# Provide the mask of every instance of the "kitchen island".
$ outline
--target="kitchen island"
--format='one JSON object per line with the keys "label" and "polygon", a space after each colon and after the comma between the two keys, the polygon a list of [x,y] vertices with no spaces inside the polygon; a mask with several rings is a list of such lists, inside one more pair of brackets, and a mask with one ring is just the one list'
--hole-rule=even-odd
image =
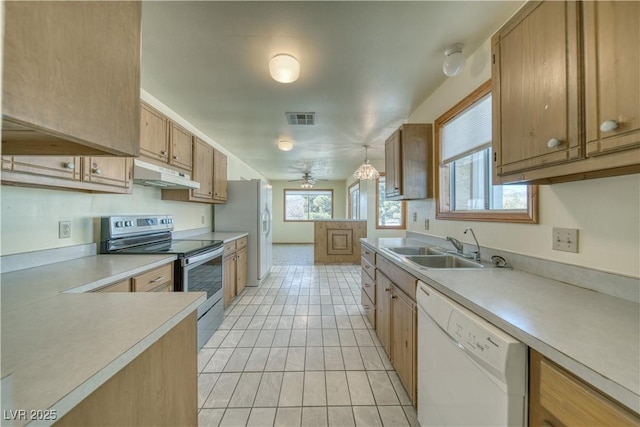
{"label": "kitchen island", "polygon": [[93,293],[88,291],[173,261],[176,257],[164,255],[98,255],[2,274],[2,393],[3,425],[90,425],[95,424],[132,425],[197,425],[196,308],[206,299],[202,293]]}
{"label": "kitchen island", "polygon": [[314,221],[314,263],[319,264],[359,264],[361,255],[360,239],[367,237],[367,221],[339,219],[341,220],[322,220]]}

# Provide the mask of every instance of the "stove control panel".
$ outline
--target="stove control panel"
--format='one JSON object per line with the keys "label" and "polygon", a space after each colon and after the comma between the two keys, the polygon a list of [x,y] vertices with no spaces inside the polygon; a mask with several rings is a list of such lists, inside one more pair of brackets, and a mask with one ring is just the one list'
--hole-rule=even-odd
{"label": "stove control panel", "polygon": [[172,215],[132,215],[130,216],[114,216],[101,218],[101,239],[104,240],[120,237],[134,236],[142,234],[147,234],[155,232],[160,232],[173,231],[174,225],[174,221]]}

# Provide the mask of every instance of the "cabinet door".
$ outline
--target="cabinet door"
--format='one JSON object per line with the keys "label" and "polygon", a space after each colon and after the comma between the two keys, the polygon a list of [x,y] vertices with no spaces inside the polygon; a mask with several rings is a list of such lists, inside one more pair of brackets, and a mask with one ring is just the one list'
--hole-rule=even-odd
{"label": "cabinet door", "polygon": [[393,365],[413,402],[415,402],[416,373],[416,369],[415,365],[416,361],[416,316],[415,303],[394,285],[391,298],[391,321],[392,359]]}
{"label": "cabinet door", "polygon": [[[124,156],[138,156],[139,141],[140,57],[141,2],[124,1],[120,2],[45,2],[4,2],[3,116],[3,126],[12,121],[25,127],[18,129],[12,127],[2,135],[3,154],[28,155],[58,155],[62,154],[83,155],[110,154]],[[29,134],[29,143],[25,143],[25,134]]]}
{"label": "cabinet door", "polygon": [[640,46],[640,2],[634,1],[584,1],[585,81],[587,156],[593,156],[627,149],[640,147],[640,55],[638,46]]}
{"label": "cabinet door", "polygon": [[217,150],[214,149],[213,184],[214,200],[221,202],[226,202],[227,198],[227,156]]}
{"label": "cabinet door", "polygon": [[198,138],[195,138],[193,155],[194,159],[193,166],[193,179],[200,183],[200,188],[192,190],[192,197],[205,200],[212,200],[213,196],[213,173],[212,169],[214,164],[214,149],[208,144]]}
{"label": "cabinet door", "polygon": [[11,170],[18,172],[46,177],[59,178],[76,181],[80,179],[81,170],[80,157],[68,156],[13,156]]}
{"label": "cabinet door", "polygon": [[247,251],[246,247],[240,250],[236,254],[236,295],[239,295],[246,286],[247,282],[247,270],[248,266],[247,261]]}
{"label": "cabinet door", "polygon": [[145,103],[141,103],[140,147],[140,155],[164,162],[168,162],[168,136],[167,121],[166,117]]}
{"label": "cabinet door", "polygon": [[227,306],[230,301],[235,297],[236,275],[236,258],[235,254],[229,256],[224,258],[223,265],[223,290],[224,306]]}
{"label": "cabinet door", "polygon": [[132,165],[133,162],[131,158],[107,157],[83,157],[83,180],[89,182],[107,185],[122,188],[127,188],[131,187]]}
{"label": "cabinet door", "polygon": [[191,172],[192,168],[192,148],[193,150],[192,136],[188,131],[173,122],[169,122],[170,157],[169,162],[172,165]]}
{"label": "cabinet door", "polygon": [[401,146],[400,142],[401,134],[401,130],[399,129],[389,137],[385,143],[385,197],[391,197],[401,194],[402,189],[401,176],[402,165],[401,160]]}
{"label": "cabinet door", "polygon": [[391,314],[391,300],[392,284],[387,277],[382,274],[378,269],[376,276],[376,318],[375,316],[376,330],[377,334],[387,354],[391,356],[391,332],[390,328]]}
{"label": "cabinet door", "polygon": [[529,3],[492,38],[492,63],[493,131],[494,167],[496,174],[501,176],[584,158],[580,99],[581,87],[578,38],[579,19],[576,1],[545,1]]}

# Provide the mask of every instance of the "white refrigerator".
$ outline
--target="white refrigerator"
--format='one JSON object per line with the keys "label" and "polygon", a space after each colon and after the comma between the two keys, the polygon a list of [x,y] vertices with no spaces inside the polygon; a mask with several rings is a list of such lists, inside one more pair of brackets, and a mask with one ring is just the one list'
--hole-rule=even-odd
{"label": "white refrigerator", "polygon": [[216,205],[214,212],[214,232],[248,232],[248,252],[247,256],[248,268],[247,286],[259,286],[269,274],[272,264],[272,186],[266,182],[258,179],[252,180],[231,180],[227,182],[227,203]]}

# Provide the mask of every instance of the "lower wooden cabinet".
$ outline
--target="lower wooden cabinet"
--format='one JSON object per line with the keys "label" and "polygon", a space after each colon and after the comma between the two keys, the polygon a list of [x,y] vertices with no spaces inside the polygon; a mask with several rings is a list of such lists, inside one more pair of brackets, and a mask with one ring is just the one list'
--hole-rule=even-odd
{"label": "lower wooden cabinet", "polygon": [[165,291],[173,291],[173,264],[171,263],[146,272],[136,276],[131,279],[132,287],[133,292]]}
{"label": "lower wooden cabinet", "polygon": [[130,280],[126,278],[126,280],[121,281],[98,289],[93,292],[130,292],[131,290]]}
{"label": "lower wooden cabinet", "polygon": [[640,417],[594,389],[570,373],[561,368],[534,350],[530,350],[530,358],[529,423],[530,427],[597,426],[607,426],[616,427],[640,425]]}
{"label": "lower wooden cabinet", "polygon": [[121,370],[82,401],[56,422],[55,426],[194,426],[198,425],[197,344],[196,312],[194,312],[179,323]]}
{"label": "lower wooden cabinet", "polygon": [[240,294],[247,284],[247,236],[234,241],[224,244],[223,277],[223,291],[224,305],[226,306],[232,301],[235,296]]}
{"label": "lower wooden cabinet", "polygon": [[[415,290],[417,279],[370,249],[363,246],[363,250],[368,252],[368,256],[363,256],[361,277],[362,283],[361,296],[362,306],[366,315],[375,319],[371,322],[374,326],[378,337],[390,360],[414,405],[417,405],[417,313],[415,299]],[[371,277],[371,269],[375,269],[375,281]],[[371,264],[370,260],[375,260],[375,268]]]}

